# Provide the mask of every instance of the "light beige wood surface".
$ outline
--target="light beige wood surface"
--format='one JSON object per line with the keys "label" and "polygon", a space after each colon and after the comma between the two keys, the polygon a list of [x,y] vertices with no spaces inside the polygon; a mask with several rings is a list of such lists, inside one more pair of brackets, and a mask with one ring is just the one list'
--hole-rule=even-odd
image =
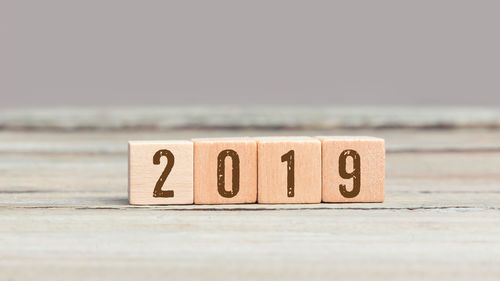
{"label": "light beige wood surface", "polygon": [[256,137],[258,148],[258,203],[321,203],[321,143],[316,139],[309,137]]}
{"label": "light beige wood surface", "polygon": [[[153,119],[145,110],[123,110],[121,115],[97,110],[97,115],[78,113],[79,126],[73,126],[73,110],[65,110],[70,119],[48,110],[42,115],[19,113],[0,115],[9,125],[0,131],[0,280],[164,280],[168,278],[175,280],[351,280],[356,279],[385,280],[498,280],[500,273],[500,132],[491,118],[499,109],[463,111],[455,109],[422,109],[395,111],[380,108],[380,114],[346,108],[340,111],[331,110],[327,116],[335,116],[337,111],[345,121],[368,126],[320,129],[306,126],[308,121],[320,124],[321,118],[314,119],[304,111],[280,110],[278,114],[303,122],[301,126],[289,128],[287,123],[259,129],[243,127],[179,129],[149,126],[112,126],[169,122],[168,118]],[[127,140],[183,139],[187,138],[236,136],[286,135],[370,135],[386,139],[386,197],[383,203],[266,204],[135,206],[127,204]],[[392,127],[382,122],[381,116],[390,116],[398,126]],[[211,119],[193,112],[191,121]],[[182,110],[167,116],[183,120]],[[321,124],[338,124],[334,119],[328,119]]]}
{"label": "light beige wood surface", "polygon": [[191,141],[173,140],[167,141],[129,141],[129,186],[128,190],[129,196],[129,203],[135,205],[174,204],[193,204],[193,144]]}
{"label": "light beige wood surface", "polygon": [[250,138],[200,138],[193,139],[195,150],[195,160],[194,164],[195,170],[194,177],[195,189],[195,204],[217,204],[256,203],[257,197],[257,150],[256,141]]}
{"label": "light beige wood surface", "polygon": [[385,142],[383,139],[370,137],[328,136],[318,136],[322,143],[322,202],[383,202],[385,197]]}

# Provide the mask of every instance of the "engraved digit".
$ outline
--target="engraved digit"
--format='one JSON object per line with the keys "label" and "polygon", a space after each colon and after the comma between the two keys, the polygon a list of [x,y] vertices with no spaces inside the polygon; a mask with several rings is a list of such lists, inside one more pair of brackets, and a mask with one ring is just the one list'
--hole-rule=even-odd
{"label": "engraved digit", "polygon": [[282,155],[281,160],[281,162],[287,162],[287,196],[290,197],[294,197],[294,150],[289,150],[286,154]]}
{"label": "engraved digit", "polygon": [[[217,178],[218,192],[222,197],[229,198],[236,196],[239,191],[239,180],[240,174],[239,170],[240,166],[240,162],[238,154],[234,150],[225,150],[219,153],[217,161]],[[225,186],[225,157],[231,157],[232,163],[232,186],[230,191],[226,191]]]}
{"label": "engraved digit", "polygon": [[[340,184],[339,186],[340,192],[344,197],[349,198],[353,198],[357,196],[360,191],[361,179],[360,174],[361,176],[360,165],[360,155],[356,151],[352,150],[345,150],[340,154],[339,161],[339,175],[344,179],[353,179],[353,187],[351,191],[348,191],[345,184]],[[350,173],[347,172],[346,161],[347,157],[352,157],[353,161],[353,171]]]}
{"label": "engraved digit", "polygon": [[160,165],[160,158],[164,156],[167,158],[167,164],[164,170],[156,183],[153,193],[153,197],[174,197],[174,190],[162,190],[162,188],[166,179],[171,171],[175,160],[174,156],[171,151],[167,150],[159,150],[154,154],[153,159],[153,165]]}

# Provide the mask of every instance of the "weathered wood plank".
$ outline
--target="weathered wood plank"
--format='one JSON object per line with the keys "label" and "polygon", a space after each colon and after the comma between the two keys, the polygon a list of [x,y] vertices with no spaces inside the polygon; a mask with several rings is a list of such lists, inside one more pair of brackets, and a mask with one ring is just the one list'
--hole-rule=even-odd
{"label": "weathered wood plank", "polygon": [[314,128],[318,129],[351,128],[500,128],[500,109],[492,107],[421,107],[369,107],[365,106],[347,107],[264,107],[215,107],[210,107],[121,107],[93,108],[67,108],[25,109],[3,110],[0,114],[0,127],[4,130],[17,130],[21,129],[38,130],[157,130],[176,128],[254,128],[269,129]]}
{"label": "weathered wood plank", "polygon": [[[0,185],[0,206],[28,206],[103,207],[122,208],[127,204],[127,156],[120,154],[34,154],[25,153],[21,154],[3,154],[0,163],[0,171],[2,178]],[[358,205],[344,204],[320,205],[319,208],[411,208],[448,206],[492,208],[500,208],[500,153],[449,153],[406,153],[388,154],[387,159],[387,180],[386,184],[387,198],[384,204],[364,204]],[[228,206],[229,209],[256,208],[246,205]],[[200,208],[202,207],[175,207],[176,208]],[[309,208],[315,208],[314,205],[305,205]],[[173,207],[159,207],[166,209]],[[287,208],[281,206],[275,208]]]}
{"label": "weathered wood plank", "polygon": [[450,209],[446,210],[301,210],[246,212],[184,212],[180,211],[158,212],[143,209],[109,210],[37,209],[31,210],[8,209],[0,213],[0,256],[0,270],[4,280],[101,280],[107,278],[125,280],[150,279],[197,280],[201,278],[208,280],[322,280],[334,277],[338,280],[350,280],[357,278],[376,280],[417,280],[428,279],[451,280],[497,280],[500,274],[500,218],[498,211]]}
{"label": "weathered wood plank", "polygon": [[111,131],[97,132],[93,131],[79,132],[22,132],[0,131],[0,153],[52,153],[99,154],[108,153],[125,154],[127,150],[127,141],[132,140],[154,140],[185,139],[205,137],[265,136],[288,135],[303,135],[307,136],[328,135],[343,135],[374,136],[384,138],[386,142],[387,153],[402,152],[479,151],[500,151],[500,130],[480,129],[437,130],[414,130],[410,129],[398,130],[348,129],[316,130],[292,130],[280,131],[246,130],[240,131],[236,130],[215,130],[205,129],[203,130],[176,130],[154,131]]}

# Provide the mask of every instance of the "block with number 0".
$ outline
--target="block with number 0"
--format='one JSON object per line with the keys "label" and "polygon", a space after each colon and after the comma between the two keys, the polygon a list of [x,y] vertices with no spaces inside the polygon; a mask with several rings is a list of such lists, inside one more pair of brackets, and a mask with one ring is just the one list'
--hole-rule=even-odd
{"label": "block with number 0", "polygon": [[322,202],[383,202],[385,195],[385,143],[383,139],[371,137],[343,137],[326,136],[322,137],[316,137],[322,141]]}
{"label": "block with number 0", "polygon": [[242,137],[238,138],[213,138],[193,139],[195,155],[194,170],[194,178],[195,204],[224,204],[247,203],[255,203],[257,199],[257,151],[256,140],[249,138]]}
{"label": "block with number 0", "polygon": [[193,204],[193,143],[190,141],[129,141],[129,204],[140,205],[181,204]]}
{"label": "block with number 0", "polygon": [[321,144],[319,140],[309,137],[264,137],[257,138],[258,148],[258,203],[321,203]]}

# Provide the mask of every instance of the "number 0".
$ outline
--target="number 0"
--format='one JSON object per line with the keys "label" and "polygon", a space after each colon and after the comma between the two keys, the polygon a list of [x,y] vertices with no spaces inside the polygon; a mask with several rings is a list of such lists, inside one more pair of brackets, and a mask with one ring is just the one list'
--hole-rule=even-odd
{"label": "number 0", "polygon": [[[223,151],[219,153],[217,161],[217,177],[218,193],[222,196],[226,198],[231,198],[237,195],[239,191],[239,181],[240,171],[239,173],[240,166],[240,162],[239,157],[236,151],[228,149]],[[232,160],[232,187],[231,191],[225,191],[225,158],[229,156]]]}

